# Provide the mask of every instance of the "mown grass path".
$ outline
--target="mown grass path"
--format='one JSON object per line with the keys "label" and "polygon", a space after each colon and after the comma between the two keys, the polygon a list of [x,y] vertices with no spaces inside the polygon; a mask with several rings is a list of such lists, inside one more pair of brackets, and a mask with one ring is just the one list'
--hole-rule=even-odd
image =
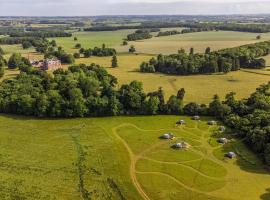
{"label": "mown grass path", "polygon": [[[203,160],[207,158],[215,163],[223,164],[222,162],[215,158],[212,152],[215,148],[216,149],[221,147],[211,147],[208,141],[208,136],[210,136],[209,132],[211,127],[210,127],[205,131],[201,130],[198,126],[198,122],[194,128],[189,128],[185,127],[185,129],[181,126],[176,127],[170,130],[180,131],[188,135],[197,137],[197,135],[187,130],[191,129],[195,129],[203,134],[199,136],[197,141],[200,141],[201,143],[198,147],[202,146],[207,147],[207,151],[204,153],[193,148],[189,149],[202,157],[198,159],[179,162],[172,162],[155,160],[150,158],[146,156],[148,153],[165,144],[169,141],[163,140],[154,144],[140,152],[136,154],[133,152],[127,141],[124,140],[118,133],[118,129],[126,127],[132,127],[138,130],[143,132],[164,131],[168,131],[168,129],[148,129],[146,130],[139,127],[134,124],[128,123],[124,123],[113,128],[112,131],[114,135],[125,147],[128,152],[130,159],[130,175],[133,183],[142,198],[146,200],[150,200],[150,198],[137,179],[136,174],[152,174],[164,176],[172,180],[178,184],[182,187],[190,191],[211,196],[210,192],[202,191],[191,186],[189,186],[179,180],[175,177],[166,173],[158,172],[157,171],[149,172],[140,171],[136,170],[136,166],[137,162],[141,159],[147,160],[158,164],[177,165],[189,169],[197,174],[194,179],[199,175],[208,179],[220,181],[224,181],[226,177],[213,177],[203,173],[199,170],[201,167]],[[187,165],[187,163],[196,161],[200,162],[198,169]],[[190,139],[195,141],[195,139]]]}

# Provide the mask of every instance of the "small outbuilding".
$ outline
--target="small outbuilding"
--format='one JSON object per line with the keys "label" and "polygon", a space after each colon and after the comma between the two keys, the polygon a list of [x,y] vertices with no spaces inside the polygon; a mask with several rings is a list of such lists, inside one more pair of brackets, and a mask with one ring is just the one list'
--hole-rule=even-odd
{"label": "small outbuilding", "polygon": [[164,139],[170,139],[174,138],[174,135],[171,133],[166,133],[168,134],[164,134],[159,138]]}
{"label": "small outbuilding", "polygon": [[226,129],[225,126],[220,126],[219,129],[220,130],[218,131],[225,132]]}
{"label": "small outbuilding", "polygon": [[233,152],[229,152],[227,155],[227,157],[231,159],[236,157],[236,154]]}
{"label": "small outbuilding", "polygon": [[217,141],[222,144],[224,144],[228,143],[228,139],[226,138],[219,138]]}
{"label": "small outbuilding", "polygon": [[196,115],[191,118],[194,120],[200,120],[200,116]]}
{"label": "small outbuilding", "polygon": [[177,149],[183,149],[191,147],[190,146],[188,143],[184,142],[179,142],[181,143],[176,143],[173,147]]}
{"label": "small outbuilding", "polygon": [[178,121],[177,120],[176,124],[181,125],[185,124],[185,120],[182,120],[182,119]]}
{"label": "small outbuilding", "polygon": [[218,123],[216,121],[212,120],[210,121],[208,121],[208,125],[216,125]]}

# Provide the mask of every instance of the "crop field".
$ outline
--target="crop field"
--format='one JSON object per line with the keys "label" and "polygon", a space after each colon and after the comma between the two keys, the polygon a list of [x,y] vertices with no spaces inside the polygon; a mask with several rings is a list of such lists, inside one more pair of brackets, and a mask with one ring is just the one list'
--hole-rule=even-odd
{"label": "crop field", "polygon": [[246,98],[260,85],[269,81],[270,77],[269,75],[251,73],[243,71],[231,72],[227,74],[202,75],[186,76],[173,76],[156,73],[142,73],[138,72],[140,64],[144,61],[148,61],[152,56],[146,55],[138,55],[124,54],[118,56],[118,60],[119,68],[111,68],[111,57],[101,58],[97,57],[87,58],[82,58],[75,61],[78,63],[87,63],[85,64],[96,63],[107,68],[109,73],[117,77],[118,78],[119,86],[130,82],[134,80],[142,81],[146,92],[154,91],[163,86],[167,98],[171,95],[176,93],[181,88],[185,88],[186,92],[185,102],[209,103],[214,94],[218,94],[222,99],[228,93],[232,91],[236,92],[238,98]]}
{"label": "crop field", "polygon": [[[217,132],[218,126],[207,126],[208,117],[198,121],[192,121],[188,117],[180,116],[187,122],[184,126],[175,126],[175,122],[179,120],[179,116],[131,117],[127,117],[55,120],[43,119],[36,119],[5,115],[0,115],[0,121],[0,164],[0,199],[61,199],[66,200],[87,199],[126,199],[133,200],[146,199],[157,200],[161,199],[218,200],[236,200],[240,199],[259,200],[257,199],[268,200],[270,196],[269,190],[270,180],[270,175],[263,169],[262,164],[254,154],[248,150],[242,142],[225,134],[231,141],[223,146],[216,142],[216,138],[224,135]],[[178,150],[171,148],[174,143],[182,141],[188,142],[190,148]],[[171,132],[175,135],[175,140],[162,140],[158,138],[163,134]],[[237,152],[237,158],[230,160],[223,156],[229,151]]]}

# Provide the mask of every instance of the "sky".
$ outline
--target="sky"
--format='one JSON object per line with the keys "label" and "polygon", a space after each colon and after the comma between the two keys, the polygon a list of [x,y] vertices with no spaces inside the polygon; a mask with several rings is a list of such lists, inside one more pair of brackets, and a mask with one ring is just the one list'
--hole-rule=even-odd
{"label": "sky", "polygon": [[178,15],[205,15],[228,14],[270,14],[270,0],[0,0],[0,16],[84,16],[107,15]]}

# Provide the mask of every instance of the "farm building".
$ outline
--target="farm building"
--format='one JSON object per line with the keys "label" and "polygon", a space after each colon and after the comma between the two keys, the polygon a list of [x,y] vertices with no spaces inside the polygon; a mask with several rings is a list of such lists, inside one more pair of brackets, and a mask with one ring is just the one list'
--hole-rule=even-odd
{"label": "farm building", "polygon": [[236,157],[236,154],[233,152],[229,152],[227,155],[228,158],[232,158],[231,159]]}
{"label": "farm building", "polygon": [[176,122],[176,124],[181,125],[185,124],[185,120],[180,120]]}
{"label": "farm building", "polygon": [[164,134],[159,138],[166,139],[170,139],[174,138],[174,135],[171,133],[167,133],[169,134]]}
{"label": "farm building", "polygon": [[55,70],[60,69],[62,68],[61,61],[55,58],[51,59],[47,59],[38,61],[34,60],[30,60],[30,62],[32,65],[32,66],[41,70],[50,70],[54,71]]}
{"label": "farm building", "polygon": [[218,123],[216,121],[212,120],[210,121],[208,121],[208,125],[216,125]]}
{"label": "farm building", "polygon": [[220,126],[219,129],[222,133],[223,132],[226,130],[225,126]]}
{"label": "farm building", "polygon": [[200,116],[196,115],[197,116],[193,116],[192,119],[195,120],[200,120]]}
{"label": "farm building", "polygon": [[228,143],[228,139],[226,138],[219,138],[217,141],[220,143],[224,144]]}

